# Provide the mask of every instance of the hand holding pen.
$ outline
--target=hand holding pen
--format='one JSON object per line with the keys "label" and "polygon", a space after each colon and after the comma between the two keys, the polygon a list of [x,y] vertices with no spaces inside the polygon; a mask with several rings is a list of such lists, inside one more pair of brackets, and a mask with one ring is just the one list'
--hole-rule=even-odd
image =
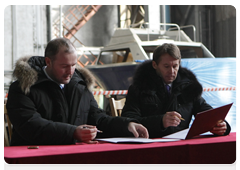
{"label": "hand holding pen", "polygon": [[[89,126],[88,124],[87,126],[83,126],[84,129],[89,129],[88,125]],[[103,133],[103,131],[97,130],[98,133]],[[95,126],[94,125],[94,127],[95,127]]]}
{"label": "hand holding pen", "polygon": [[175,111],[170,111],[172,112],[167,112],[163,117],[162,122],[163,120],[163,126],[166,128],[170,126],[175,126],[175,127],[179,125],[181,122],[181,120],[186,121],[181,117],[181,113],[180,115],[179,113]]}
{"label": "hand holding pen", "polygon": [[99,142],[97,141],[93,141],[94,138],[95,140],[97,133],[98,132],[102,132],[100,131],[95,127],[97,126],[87,125],[81,125],[79,126],[75,129],[73,137],[77,140],[85,143],[94,144]]}

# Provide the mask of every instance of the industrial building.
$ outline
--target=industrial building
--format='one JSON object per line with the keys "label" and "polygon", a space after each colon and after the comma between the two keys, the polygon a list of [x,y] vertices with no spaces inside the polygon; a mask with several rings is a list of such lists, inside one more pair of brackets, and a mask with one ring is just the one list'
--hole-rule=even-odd
{"label": "industrial building", "polygon": [[104,110],[111,116],[113,111],[112,105],[109,103],[111,98],[118,100],[126,97],[128,88],[131,85],[134,72],[139,65],[146,60],[151,60],[153,56],[153,52],[156,47],[165,43],[172,43],[178,46],[181,52],[182,58],[181,65],[193,71],[196,76],[203,87],[203,96],[210,105],[214,108],[231,103],[233,104],[226,118],[231,126],[231,132],[236,132],[236,10],[234,6],[228,5],[8,5],[4,11],[4,102],[7,103],[9,85],[16,80],[12,75],[17,60],[25,56],[43,56],[47,43],[54,38],[63,37],[68,39],[73,43],[77,50],[77,63],[80,67],[89,69],[92,73],[96,81],[93,94],[100,108]]}

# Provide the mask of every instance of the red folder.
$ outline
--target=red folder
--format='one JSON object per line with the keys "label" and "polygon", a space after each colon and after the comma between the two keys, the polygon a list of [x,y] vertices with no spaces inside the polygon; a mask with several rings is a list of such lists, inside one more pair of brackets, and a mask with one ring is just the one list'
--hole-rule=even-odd
{"label": "red folder", "polygon": [[188,139],[201,134],[209,131],[215,126],[218,121],[222,121],[226,119],[225,118],[233,103],[232,103],[213,109],[212,109],[198,113],[195,117],[195,119],[192,124],[191,128],[189,130],[187,135],[185,139]]}

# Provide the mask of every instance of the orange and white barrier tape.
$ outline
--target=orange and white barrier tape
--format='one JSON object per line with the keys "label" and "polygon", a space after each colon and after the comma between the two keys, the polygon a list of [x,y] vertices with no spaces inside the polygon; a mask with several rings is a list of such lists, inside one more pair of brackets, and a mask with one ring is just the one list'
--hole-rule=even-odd
{"label": "orange and white barrier tape", "polygon": [[[128,92],[128,90],[112,90],[110,91],[95,91],[94,90],[93,95],[126,95]],[[236,89],[236,87],[214,87],[210,88],[203,88],[204,93],[205,92],[216,91],[235,91]]]}
{"label": "orange and white barrier tape", "polygon": [[236,87],[214,87],[210,88],[204,88],[203,90],[204,92],[215,91],[235,91],[236,89]]}
{"label": "orange and white barrier tape", "polygon": [[94,90],[93,95],[120,95],[127,94],[128,90],[112,90],[110,91],[95,91]]}

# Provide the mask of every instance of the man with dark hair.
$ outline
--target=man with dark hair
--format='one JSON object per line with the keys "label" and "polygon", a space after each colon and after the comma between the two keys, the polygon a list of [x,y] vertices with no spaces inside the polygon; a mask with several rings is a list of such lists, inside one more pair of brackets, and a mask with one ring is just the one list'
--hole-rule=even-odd
{"label": "man with dark hair", "polygon": [[[129,87],[125,105],[121,115],[123,117],[135,118],[144,126],[148,129],[149,137],[152,138],[161,137],[188,128],[193,115],[195,115],[199,112],[207,110],[212,108],[201,96],[203,90],[201,85],[193,73],[189,70],[180,66],[181,56],[179,48],[172,44],[164,44],[156,48],[153,54],[153,60],[142,63],[138,68],[133,78],[133,84]],[[216,124],[216,126],[210,131],[217,135],[226,135],[230,133],[230,125],[225,121]]]}
{"label": "man with dark hair", "polygon": [[133,136],[137,137],[139,136],[148,138],[148,130],[140,124],[139,125],[137,119],[117,117],[113,117],[106,115],[104,111],[99,108],[93,96],[92,91],[94,84],[94,80],[91,73],[88,70],[77,65],[77,56],[76,49],[68,39],[62,38],[58,38],[49,42],[45,51],[45,57],[34,56],[30,58],[26,57],[18,60],[13,74],[17,80],[11,84],[9,91],[7,105],[6,105],[10,119],[13,125],[13,132],[11,145],[39,145],[62,144],[71,144],[77,141],[89,143],[98,143],[93,140],[97,135],[98,128],[104,133],[98,135],[100,137]]}

